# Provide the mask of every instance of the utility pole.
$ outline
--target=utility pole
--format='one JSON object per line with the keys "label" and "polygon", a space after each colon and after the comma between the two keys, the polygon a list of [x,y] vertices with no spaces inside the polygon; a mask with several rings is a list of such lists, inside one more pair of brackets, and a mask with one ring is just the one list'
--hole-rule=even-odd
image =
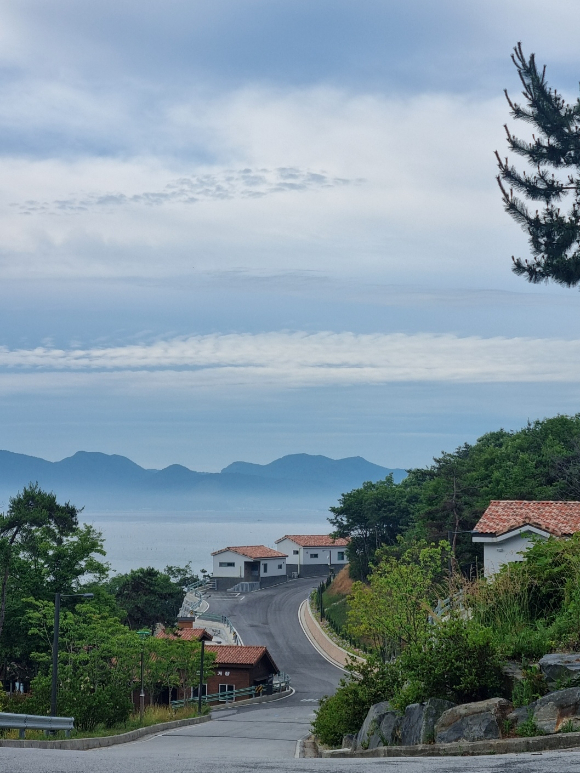
{"label": "utility pole", "polygon": [[204,682],[204,660],[205,646],[205,642],[202,638],[201,644],[200,663],[200,676],[198,692],[198,713],[201,717],[202,709],[202,694]]}

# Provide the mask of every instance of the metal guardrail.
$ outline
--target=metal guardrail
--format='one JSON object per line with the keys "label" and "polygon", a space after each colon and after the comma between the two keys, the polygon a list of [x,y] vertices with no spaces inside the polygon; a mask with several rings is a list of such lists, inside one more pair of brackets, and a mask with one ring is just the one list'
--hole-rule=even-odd
{"label": "metal guardrail", "polygon": [[[290,688],[290,677],[286,674],[279,674],[280,678],[276,680],[270,685],[256,685],[246,688],[236,689],[210,694],[202,695],[202,702],[206,704],[215,703],[228,703],[250,698],[259,697],[262,695],[280,693]],[[171,705],[173,709],[181,708],[190,703],[198,703],[198,697],[175,701],[171,701]]]}
{"label": "metal guardrail", "polygon": [[227,592],[236,593],[247,593],[256,591],[260,590],[260,582],[241,582],[232,587],[227,589]]}
{"label": "metal guardrail", "polygon": [[196,620],[203,620],[211,622],[216,622],[220,623],[228,628],[233,638],[236,645],[240,644],[239,638],[237,632],[235,628],[227,616],[223,615],[214,615],[206,612],[196,615]]}
{"label": "metal guardrail", "polygon": [[26,730],[41,730],[47,733],[53,731],[64,730],[67,738],[70,736],[70,731],[74,729],[74,718],[68,717],[59,717],[36,715],[6,713],[0,712],[0,727],[7,729],[19,729],[19,739],[24,739]]}

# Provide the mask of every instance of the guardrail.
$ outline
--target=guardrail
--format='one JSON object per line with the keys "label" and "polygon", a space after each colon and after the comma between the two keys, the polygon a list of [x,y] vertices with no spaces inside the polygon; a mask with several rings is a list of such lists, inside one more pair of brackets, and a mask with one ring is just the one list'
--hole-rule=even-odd
{"label": "guardrail", "polygon": [[211,622],[218,622],[227,627],[232,635],[235,644],[237,645],[240,643],[238,635],[236,630],[229,618],[224,615],[216,615],[209,613],[205,612],[200,614],[196,615],[196,620],[203,620]]}
{"label": "guardrail", "polygon": [[[290,677],[286,674],[281,674],[279,679],[275,680],[272,684],[256,685],[246,688],[238,689],[234,688],[230,690],[206,695],[202,696],[202,702],[206,704],[215,703],[227,703],[236,701],[246,699],[282,692],[290,688]],[[173,709],[181,708],[190,703],[198,703],[198,697],[188,699],[171,701],[171,705]]]}
{"label": "guardrail", "polygon": [[74,729],[74,718],[68,717],[60,717],[22,714],[6,713],[0,712],[0,727],[7,729],[19,729],[19,739],[24,739],[26,730],[41,730],[47,733],[54,731],[64,730],[67,738],[70,736],[70,731]]}
{"label": "guardrail", "polygon": [[227,589],[227,592],[232,593],[246,593],[258,591],[261,587],[260,582],[241,582],[232,587]]}

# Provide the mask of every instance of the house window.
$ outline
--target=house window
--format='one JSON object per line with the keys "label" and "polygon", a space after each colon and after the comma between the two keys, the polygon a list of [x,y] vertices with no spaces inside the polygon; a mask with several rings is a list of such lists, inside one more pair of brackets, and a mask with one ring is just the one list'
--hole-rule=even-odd
{"label": "house window", "polygon": [[293,550],[293,555],[299,555],[299,550]]}
{"label": "house window", "polygon": [[317,553],[310,553],[310,558],[318,558],[319,554]]}
{"label": "house window", "polygon": [[340,561],[344,561],[344,551],[338,551],[337,556],[337,560]]}
{"label": "house window", "polygon": [[283,568],[283,565],[282,564],[278,564],[278,568],[279,570]]}
{"label": "house window", "polygon": [[219,567],[222,568],[231,567],[235,567],[235,562],[219,562]]}
{"label": "house window", "polygon": [[267,563],[263,563],[262,566],[262,573],[264,573],[264,574],[268,572],[268,565]]}
{"label": "house window", "polygon": [[219,688],[218,691],[220,695],[219,700],[224,701],[233,700],[235,692],[235,685],[231,684],[219,684]]}

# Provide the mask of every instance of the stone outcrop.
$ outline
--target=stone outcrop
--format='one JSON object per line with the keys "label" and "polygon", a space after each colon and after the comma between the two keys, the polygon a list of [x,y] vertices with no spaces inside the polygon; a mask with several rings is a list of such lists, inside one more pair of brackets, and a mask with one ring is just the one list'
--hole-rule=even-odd
{"label": "stone outcrop", "polygon": [[388,701],[385,701],[371,706],[356,739],[356,749],[372,749],[393,743],[398,732],[400,721],[399,715],[393,711]]}
{"label": "stone outcrop", "polygon": [[506,719],[514,729],[519,727],[523,723],[527,721],[531,718],[533,719],[533,713],[535,708],[536,702],[522,707],[520,707],[515,709],[507,715]]}
{"label": "stone outcrop", "polygon": [[412,745],[432,743],[435,737],[435,725],[445,711],[455,706],[451,701],[432,698],[423,703],[417,703],[407,706],[400,726],[401,745]]}
{"label": "stone outcrop", "polygon": [[513,709],[513,705],[507,700],[500,698],[493,698],[488,700],[458,705],[444,712],[435,726],[435,743],[449,743],[457,741],[475,741],[501,738],[503,723],[507,716]]}
{"label": "stone outcrop", "polygon": [[580,679],[580,653],[555,653],[546,655],[540,659],[539,664],[540,669],[545,676],[548,683],[553,687],[559,682],[563,685],[568,681],[575,679]]}
{"label": "stone outcrop", "polygon": [[540,730],[545,733],[556,733],[566,724],[571,723],[570,727],[580,731],[580,688],[574,687],[550,693],[536,701],[533,707],[533,721]]}
{"label": "stone outcrop", "polygon": [[342,739],[342,747],[340,748],[347,749],[353,749],[356,743],[357,734],[345,734]]}

